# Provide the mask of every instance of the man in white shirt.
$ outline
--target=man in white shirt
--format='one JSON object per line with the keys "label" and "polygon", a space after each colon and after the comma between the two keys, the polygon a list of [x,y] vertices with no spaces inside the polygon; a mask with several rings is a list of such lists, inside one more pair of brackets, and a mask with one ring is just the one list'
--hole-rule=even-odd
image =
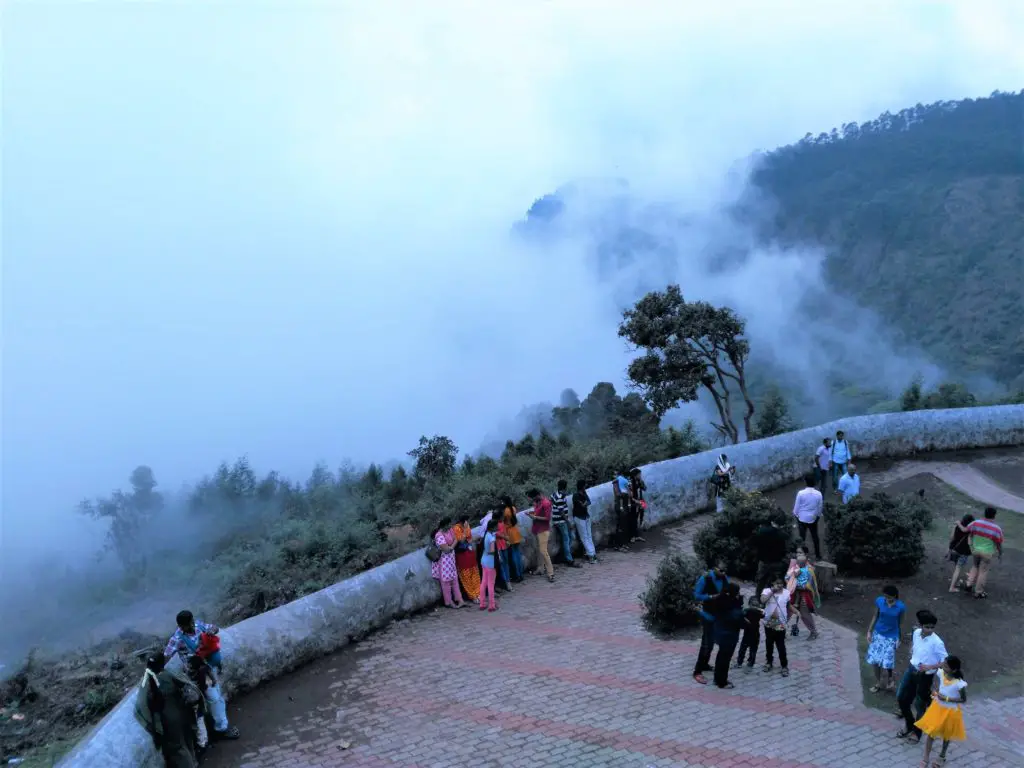
{"label": "man in white shirt", "polygon": [[817,449],[815,453],[814,465],[819,484],[819,489],[823,494],[826,490],[827,481],[830,475],[832,466],[831,453],[831,439],[826,437]]}
{"label": "man in white shirt", "polygon": [[859,495],[861,482],[860,477],[857,473],[856,466],[851,462],[847,467],[845,472],[839,480],[837,488],[837,492],[842,498],[842,504],[848,504],[851,499]]}
{"label": "man in white shirt", "polygon": [[810,530],[816,560],[821,560],[821,555],[818,526],[818,521],[823,511],[823,494],[816,488],[817,478],[809,473],[805,478],[806,487],[797,493],[793,508],[793,515],[797,518],[800,540],[806,543],[806,535]]}
{"label": "man in white shirt", "polygon": [[[943,641],[934,631],[938,620],[930,610],[920,610],[916,615],[919,626],[912,634],[912,651],[909,665],[898,688],[897,701],[906,726],[897,735],[901,738],[909,738],[914,744],[920,740],[921,732],[914,723],[922,717],[930,702],[933,682],[935,672],[945,660],[948,654]],[[916,717],[911,708],[912,703],[916,705]]]}

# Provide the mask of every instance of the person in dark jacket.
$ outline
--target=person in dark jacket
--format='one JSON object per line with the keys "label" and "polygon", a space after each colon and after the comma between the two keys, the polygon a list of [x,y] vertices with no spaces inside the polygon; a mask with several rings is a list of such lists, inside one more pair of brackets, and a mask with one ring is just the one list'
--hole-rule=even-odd
{"label": "person in dark jacket", "polygon": [[147,659],[146,670],[137,692],[134,712],[136,719],[152,738],[155,747],[162,757],[165,768],[196,768],[197,707],[202,707],[203,697],[197,686],[182,671],[165,669],[165,655],[156,652]]}
{"label": "person in dark jacket", "polygon": [[972,514],[966,514],[953,527],[949,544],[949,558],[955,565],[949,591],[956,592],[962,585],[959,578],[962,571],[966,572],[971,553],[969,538],[968,527],[975,519]]}
{"label": "person in dark jacket", "polygon": [[729,581],[726,571],[726,564],[720,561],[710,570],[697,580],[694,591],[694,598],[700,605],[699,613],[702,626],[702,634],[700,646],[695,666],[693,672],[693,678],[698,684],[706,685],[707,681],[702,674],[711,670],[710,659],[714,643],[714,623],[715,617],[711,610],[710,602],[720,595],[724,587]]}
{"label": "person in dark jacket", "polygon": [[761,622],[764,616],[764,611],[759,597],[755,594],[748,599],[747,606],[744,611],[743,634],[739,649],[737,660],[737,669],[743,665],[745,657],[749,654],[748,669],[753,668],[759,646]]}
{"label": "person in dark jacket", "polygon": [[738,585],[734,583],[726,583],[721,594],[714,600],[711,608],[715,616],[713,632],[714,643],[718,648],[714,666],[714,682],[718,688],[731,688],[735,686],[727,679],[732,658],[739,640],[739,636],[744,623],[743,603]]}
{"label": "person in dark jacket", "polygon": [[770,586],[776,577],[783,575],[786,569],[787,558],[791,538],[784,527],[778,522],[773,521],[762,525],[756,530],[753,540],[758,562],[756,577],[756,594],[761,594],[766,588]]}

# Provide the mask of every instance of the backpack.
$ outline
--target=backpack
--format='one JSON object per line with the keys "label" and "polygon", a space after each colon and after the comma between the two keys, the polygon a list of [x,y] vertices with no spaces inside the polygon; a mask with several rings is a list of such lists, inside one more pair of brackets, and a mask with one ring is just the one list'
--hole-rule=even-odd
{"label": "backpack", "polygon": [[442,553],[432,537],[425,549],[425,556],[432,564],[439,561]]}

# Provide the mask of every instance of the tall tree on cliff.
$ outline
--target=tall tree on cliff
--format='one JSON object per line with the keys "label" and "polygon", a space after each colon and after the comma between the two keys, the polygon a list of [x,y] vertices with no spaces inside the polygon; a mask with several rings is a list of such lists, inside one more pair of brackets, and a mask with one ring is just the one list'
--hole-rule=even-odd
{"label": "tall tree on cliff", "polygon": [[686,302],[678,285],[671,285],[663,292],[651,292],[638,301],[634,307],[624,312],[618,333],[644,354],[631,362],[628,371],[629,378],[659,417],[682,402],[695,402],[702,387],[711,395],[719,415],[719,422],[712,425],[733,444],[740,441],[739,429],[734,418],[733,405],[740,405],[746,440],[754,435],[751,423],[755,407],[748,390],[744,371],[750,345],[744,337],[745,323],[732,309],[715,307],[705,302]]}

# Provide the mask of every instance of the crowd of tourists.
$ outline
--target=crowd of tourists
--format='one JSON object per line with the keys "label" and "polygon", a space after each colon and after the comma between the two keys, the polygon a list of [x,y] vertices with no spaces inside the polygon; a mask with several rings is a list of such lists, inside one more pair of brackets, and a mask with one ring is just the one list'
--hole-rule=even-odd
{"label": "crowd of tourists", "polygon": [[[479,604],[479,610],[498,611],[497,593],[514,591],[514,584],[520,583],[526,574],[522,549],[524,539],[517,507],[510,496],[504,496],[495,509],[485,515],[480,523],[482,534],[477,535],[468,515],[442,518],[430,534],[426,554],[431,563],[431,576],[439,582],[445,606],[455,609],[463,607],[469,600]],[[563,478],[549,496],[536,488],[526,493],[532,505],[525,512],[537,544],[540,562],[536,572],[543,572],[549,582],[555,581],[555,567],[549,550],[552,531],[556,535],[564,564],[571,569],[583,566],[573,553],[575,542],[579,542],[588,563],[596,564],[598,560],[593,534],[590,499],[585,480],[578,480],[574,494],[568,495],[568,481]],[[611,546],[620,551],[629,551],[630,545],[644,541],[641,532],[645,526],[646,488],[640,468],[613,474],[612,481],[616,530]]]}
{"label": "crowd of tourists", "polygon": [[[784,576],[775,577],[768,586],[744,599],[738,584],[730,580],[724,563],[718,563],[698,579],[693,596],[700,606],[702,636],[692,676],[697,683],[707,685],[706,673],[711,671],[714,684],[724,690],[736,687],[730,678],[730,669],[754,671],[763,630],[765,648],[762,672],[774,673],[777,658],[779,675],[789,677],[787,638],[800,637],[799,622],[808,630],[807,641],[819,638],[814,616],[821,603],[816,572],[806,548],[799,546]],[[945,761],[950,742],[965,740],[966,734],[961,707],[967,701],[961,658],[948,654],[944,643],[935,631],[938,620],[929,609],[916,612],[917,625],[911,636],[911,658],[898,686],[894,678],[896,651],[902,640],[906,608],[896,587],[889,584],[875,602],[875,611],[867,632],[868,646],[866,661],[875,671],[875,685],[870,689],[874,694],[884,689],[896,692],[897,713],[905,722],[897,737],[916,744],[925,736],[925,750],[921,765],[929,767],[934,741],[943,742],[935,765]]]}
{"label": "crowd of tourists", "polygon": [[[835,440],[825,438],[815,453],[813,471],[805,477],[805,487],[797,493],[792,511],[801,544],[781,574],[791,536],[780,523],[765,524],[753,535],[758,563],[755,592],[744,601],[738,585],[729,581],[724,562],[718,564],[698,579],[693,596],[700,606],[702,637],[693,673],[694,681],[707,685],[706,673],[711,672],[713,681],[719,688],[733,688],[729,673],[737,647],[735,668],[754,669],[762,631],[765,639],[764,673],[773,673],[777,657],[781,676],[789,676],[786,639],[799,636],[799,623],[806,625],[808,641],[819,637],[813,616],[820,605],[817,574],[805,542],[809,533],[817,562],[822,558],[819,529],[826,494],[833,493],[844,505],[860,494],[860,479],[844,434],[838,431]],[[915,744],[926,737],[921,766],[944,764],[950,743],[966,739],[962,708],[967,699],[962,661],[949,653],[935,630],[938,620],[930,609],[916,612],[917,626],[910,636],[912,654],[898,685],[895,677],[896,653],[904,638],[903,622],[907,610],[895,585],[887,585],[876,599],[874,612],[868,628],[866,662],[873,669],[875,681],[870,693],[896,692],[897,714],[905,723],[896,736]],[[955,564],[949,592],[964,591],[979,599],[986,599],[985,583],[994,559],[1002,557],[1003,533],[996,521],[997,509],[988,507],[982,520],[967,514],[952,527],[948,558]],[[722,454],[713,473],[717,499],[725,494],[716,489],[729,487],[737,471]],[[931,763],[934,741],[942,741],[936,762]]]}
{"label": "crowd of tourists", "polygon": [[[752,538],[758,563],[754,593],[744,598],[739,584],[730,580],[722,561],[697,578],[694,591],[701,624],[701,639],[692,675],[695,682],[708,685],[707,672],[717,688],[732,689],[731,669],[753,671],[764,634],[763,673],[789,676],[787,638],[798,638],[802,622],[809,642],[819,638],[815,617],[822,601],[814,563],[822,559],[819,524],[828,492],[844,504],[860,494],[860,478],[843,431],[818,446],[804,488],[797,493],[792,510],[801,545],[789,552],[791,536],[778,521],[762,525]],[[219,629],[184,610],[176,616],[176,629],[163,651],[150,654],[136,695],[135,716],[148,733],[168,768],[195,768],[211,740],[239,738],[238,730],[229,724],[219,679],[222,669]],[[897,736],[915,743],[926,736],[923,766],[929,766],[934,740],[943,742],[935,765],[945,761],[950,742],[966,739],[961,707],[967,701],[962,665],[935,632],[937,618],[930,610],[917,611],[909,664],[897,686],[895,678],[896,653],[902,641],[906,608],[895,585],[887,585],[877,599],[867,633],[866,663],[873,668],[875,682],[870,692],[894,691],[903,727]],[[482,534],[477,535],[468,516],[441,519],[431,533],[426,553],[446,606],[456,609],[473,600],[481,611],[498,611],[497,592],[511,592],[526,576],[520,513],[511,497],[506,495],[481,521]],[[599,563],[593,535],[591,502],[584,479],[570,497],[567,480],[560,480],[550,496],[535,488],[527,493],[531,505],[525,512],[539,551],[538,572],[554,583],[555,569],[549,550],[551,533],[555,533],[565,567],[582,568],[572,549],[577,541],[588,564]],[[986,598],[985,585],[993,558],[1002,556],[1003,533],[995,521],[996,509],[987,508],[981,520],[967,514],[952,528],[948,556],[955,565],[949,591],[964,590],[980,600]],[[611,476],[615,530],[609,546],[624,553],[643,538],[647,507],[645,482],[639,467]],[[710,482],[718,513],[724,511],[724,499],[738,471],[725,454],[719,455]],[[815,560],[805,544],[809,534]],[[179,656],[181,667],[167,663]],[[959,578],[972,562],[965,579]]]}

